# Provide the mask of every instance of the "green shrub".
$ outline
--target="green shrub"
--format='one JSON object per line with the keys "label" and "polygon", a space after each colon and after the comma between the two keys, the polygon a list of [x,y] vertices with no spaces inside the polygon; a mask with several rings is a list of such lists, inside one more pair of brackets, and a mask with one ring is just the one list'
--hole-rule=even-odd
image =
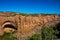
{"label": "green shrub", "polygon": [[17,37],[15,37],[14,38],[13,33],[16,33],[12,31],[10,32],[5,32],[1,37],[0,35],[0,40],[17,40]]}
{"label": "green shrub", "polygon": [[41,31],[42,31],[41,34],[35,34],[28,38],[28,40],[56,40],[57,36],[56,38],[55,34],[57,30],[53,30],[53,27],[48,27],[45,25],[43,25]]}
{"label": "green shrub", "polygon": [[48,27],[44,25],[42,27],[42,33],[41,31],[42,36],[42,40],[56,40],[57,37],[55,35],[56,30],[53,30],[53,27]]}
{"label": "green shrub", "polygon": [[27,39],[29,40],[42,40],[41,35],[39,34],[36,34],[32,35],[32,36]]}

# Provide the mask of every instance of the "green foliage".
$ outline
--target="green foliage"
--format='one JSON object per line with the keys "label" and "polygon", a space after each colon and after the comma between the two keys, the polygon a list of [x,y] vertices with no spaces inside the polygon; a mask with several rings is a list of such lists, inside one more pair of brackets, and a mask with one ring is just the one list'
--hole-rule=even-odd
{"label": "green foliage", "polygon": [[33,37],[29,37],[28,40],[42,40],[42,36],[41,38],[40,34],[35,34],[33,35],[31,36]]}
{"label": "green foliage", "polygon": [[42,33],[41,31],[42,36],[42,40],[56,40],[57,37],[55,35],[55,31],[57,30],[53,30],[53,27],[48,27],[44,25],[42,27]]}
{"label": "green foliage", "polygon": [[45,25],[43,25],[41,31],[42,31],[41,34],[35,34],[28,38],[28,40],[56,40],[57,36],[56,38],[55,34],[57,30],[53,30],[53,27],[48,27]]}
{"label": "green foliage", "polygon": [[12,31],[10,32],[5,32],[3,36],[0,36],[0,40],[17,40],[17,37],[15,37],[14,38],[13,33],[16,33]]}

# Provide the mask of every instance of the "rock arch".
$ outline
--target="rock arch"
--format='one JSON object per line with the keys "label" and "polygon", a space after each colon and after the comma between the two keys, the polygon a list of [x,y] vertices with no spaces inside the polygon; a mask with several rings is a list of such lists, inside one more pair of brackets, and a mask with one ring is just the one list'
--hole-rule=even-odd
{"label": "rock arch", "polygon": [[[5,21],[2,25],[3,28],[5,32],[9,32],[8,31],[12,30],[14,30],[12,31],[17,30],[17,25],[11,21]],[[6,31],[6,30],[7,30],[7,31]]]}

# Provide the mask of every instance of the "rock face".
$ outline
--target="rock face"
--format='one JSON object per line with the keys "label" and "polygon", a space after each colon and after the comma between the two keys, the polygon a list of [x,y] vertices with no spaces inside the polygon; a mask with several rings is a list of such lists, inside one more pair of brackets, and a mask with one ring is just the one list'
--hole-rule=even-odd
{"label": "rock face", "polygon": [[1,11],[0,16],[0,35],[4,35],[3,34],[6,30],[8,28],[12,28],[12,30],[17,30],[17,34],[19,35],[17,35],[19,40],[27,40],[27,37],[33,35],[31,34],[39,33],[41,29],[41,25],[45,24],[49,26],[52,25],[56,24],[56,23],[60,22],[60,15],[46,15],[48,14],[42,15],[43,14],[31,15],[32,14],[28,15],[30,14],[23,15],[18,13],[8,12],[3,13],[5,12],[2,13]]}

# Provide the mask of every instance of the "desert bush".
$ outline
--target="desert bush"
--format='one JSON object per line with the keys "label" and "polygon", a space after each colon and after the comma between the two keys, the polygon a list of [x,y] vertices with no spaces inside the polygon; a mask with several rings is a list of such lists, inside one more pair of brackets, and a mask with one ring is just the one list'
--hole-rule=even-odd
{"label": "desert bush", "polygon": [[32,36],[27,39],[29,40],[42,40],[42,38],[40,34],[36,34],[32,35]]}
{"label": "desert bush", "polygon": [[14,38],[13,33],[15,33],[15,31],[10,31],[12,32],[5,32],[1,37],[0,35],[0,40],[17,40],[17,37],[15,37]]}
{"label": "desert bush", "polygon": [[28,40],[56,40],[57,37],[55,36],[56,30],[53,30],[53,27],[48,27],[45,25],[43,25],[41,31],[40,32],[42,33],[38,34],[35,34],[28,38]]}
{"label": "desert bush", "polygon": [[41,31],[42,36],[42,40],[56,40],[57,37],[55,35],[56,30],[53,30],[53,27],[48,27],[44,25],[42,27],[42,33]]}

